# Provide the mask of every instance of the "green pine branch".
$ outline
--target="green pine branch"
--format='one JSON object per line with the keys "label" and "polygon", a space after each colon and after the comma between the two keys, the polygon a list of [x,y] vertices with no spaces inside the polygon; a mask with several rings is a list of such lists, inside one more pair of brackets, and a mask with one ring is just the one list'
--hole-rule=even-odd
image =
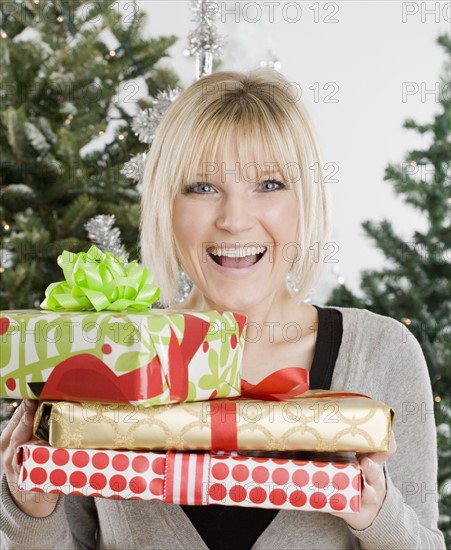
{"label": "green pine branch", "polygon": [[[175,36],[147,37],[145,30],[145,13],[139,10],[122,14],[116,1],[56,0],[45,6],[31,2],[13,3],[0,0],[0,27],[7,36],[0,39],[0,171],[1,197],[0,211],[2,250],[0,261],[3,271],[0,283],[0,307],[6,309],[29,308],[41,302],[47,285],[64,277],[56,261],[63,249],[78,251],[87,249],[90,244],[84,225],[89,218],[97,214],[114,214],[124,242],[132,258],[138,258],[137,249],[140,195],[134,183],[121,174],[122,166],[132,155],[142,151],[143,146],[130,129],[132,118],[130,104],[122,107],[118,101],[120,87],[137,78],[146,81],[149,94],[138,101],[131,95],[135,110],[151,104],[151,98],[161,90],[180,85],[176,73],[160,64],[176,40]],[[118,123],[113,136],[100,148],[95,144],[113,121]],[[104,42],[105,30],[117,40],[116,45]],[[14,39],[22,32],[31,38]]]}

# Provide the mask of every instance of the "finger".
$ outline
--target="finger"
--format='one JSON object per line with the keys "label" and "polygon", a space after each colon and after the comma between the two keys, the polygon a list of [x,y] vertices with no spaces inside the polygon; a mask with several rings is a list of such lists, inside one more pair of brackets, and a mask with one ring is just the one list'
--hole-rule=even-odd
{"label": "finger", "polygon": [[385,452],[370,453],[359,455],[358,454],[358,459],[361,465],[365,458],[377,464],[382,468],[384,464],[389,457],[390,456],[387,451],[383,451]]}
{"label": "finger", "polygon": [[35,413],[39,403],[37,400],[27,399],[26,398],[23,402],[25,410],[28,412]]}
{"label": "finger", "polygon": [[15,449],[12,455],[11,464],[12,469],[17,476],[19,476],[20,472],[20,467],[18,462],[18,458],[17,454],[18,454],[16,450]]}
{"label": "finger", "polygon": [[33,423],[33,415],[29,414],[24,414],[21,418],[16,428],[12,434],[10,440],[9,447],[16,451],[17,447],[22,444],[27,442],[32,439]]}
{"label": "finger", "polygon": [[366,484],[375,485],[380,478],[385,475],[383,471],[383,466],[374,461],[369,458],[365,457],[360,463],[365,480]]}
{"label": "finger", "polygon": [[397,449],[397,445],[394,433],[392,430],[389,445],[389,451],[390,455],[394,454],[395,453]]}
{"label": "finger", "polygon": [[38,403],[39,402],[35,401],[28,400],[28,402],[24,407],[24,413],[22,417],[22,422],[27,426],[33,427],[35,415]]}
{"label": "finger", "polygon": [[391,457],[395,453],[397,448],[396,443],[393,432],[392,431],[389,444],[389,448],[387,451],[383,451],[370,453],[359,453],[356,457],[360,460],[364,458],[368,458],[382,466],[383,466],[387,459]]}
{"label": "finger", "polygon": [[17,409],[1,436],[0,446],[3,456],[3,463],[5,472],[10,479],[12,473],[19,475],[20,467],[17,461],[17,453],[18,447],[32,438],[33,425],[35,412],[39,402],[35,400],[23,400]]}
{"label": "finger", "polygon": [[18,425],[24,412],[25,408],[23,400],[18,407],[17,407],[7,425],[3,431],[0,437],[0,447],[3,453],[8,446],[12,435],[14,431]]}
{"label": "finger", "polygon": [[13,433],[10,443],[9,447],[9,451],[11,466],[15,473],[18,475],[20,471],[20,467],[17,460],[18,455],[20,446],[27,442],[31,440],[32,434],[32,425],[29,424],[29,419],[24,415],[21,420],[17,428]]}
{"label": "finger", "polygon": [[34,419],[34,413],[31,412],[31,410],[26,410],[22,415],[14,430],[11,435],[8,446],[10,451],[14,454],[17,452],[17,448],[24,443],[25,443],[32,439]]}

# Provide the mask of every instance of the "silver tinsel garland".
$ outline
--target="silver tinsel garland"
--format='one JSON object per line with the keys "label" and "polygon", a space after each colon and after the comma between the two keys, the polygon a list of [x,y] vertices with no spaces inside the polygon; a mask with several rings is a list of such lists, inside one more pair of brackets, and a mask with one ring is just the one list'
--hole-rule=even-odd
{"label": "silver tinsel garland", "polygon": [[146,153],[140,153],[131,157],[130,161],[126,162],[120,172],[128,178],[132,179],[137,182],[138,188],[141,184],[144,172]]}
{"label": "silver tinsel garland", "polygon": [[162,118],[172,102],[179,94],[181,90],[177,88],[175,89],[170,89],[165,91],[161,91],[157,94],[156,98],[152,99],[152,107],[142,110],[135,115],[132,124],[132,129],[141,142],[149,144],[151,143],[154,137],[156,129]]}
{"label": "silver tinsel garland", "polygon": [[128,262],[129,254],[121,243],[120,232],[118,228],[114,227],[115,219],[115,215],[97,215],[86,222],[84,226],[88,233],[90,240],[104,253],[109,252],[113,254],[118,258],[123,257],[127,263]]}
{"label": "silver tinsel garland", "polygon": [[187,43],[185,53],[191,56],[204,52],[208,52],[216,57],[220,56],[223,43],[223,37],[217,31],[215,21],[217,16],[220,12],[219,2],[216,0],[193,0],[191,9],[194,17],[192,21],[197,22],[198,26],[188,35]]}
{"label": "silver tinsel garland", "polygon": [[183,54],[190,56],[196,55],[196,78],[197,80],[204,76],[211,74],[212,71],[213,57],[220,57],[223,43],[223,37],[217,32],[215,20],[220,11],[218,0],[192,0],[192,4],[191,9],[194,16],[192,20],[198,23],[197,27],[188,35],[187,44]]}
{"label": "silver tinsel garland", "polygon": [[[174,101],[182,90],[178,88],[160,91],[152,101],[152,107],[140,110],[135,116],[132,122],[132,129],[142,143],[151,144],[153,140],[157,127],[172,101]],[[146,153],[140,153],[131,157],[130,161],[124,164],[121,173],[128,178],[133,180],[137,183],[139,189],[143,176],[145,163]]]}

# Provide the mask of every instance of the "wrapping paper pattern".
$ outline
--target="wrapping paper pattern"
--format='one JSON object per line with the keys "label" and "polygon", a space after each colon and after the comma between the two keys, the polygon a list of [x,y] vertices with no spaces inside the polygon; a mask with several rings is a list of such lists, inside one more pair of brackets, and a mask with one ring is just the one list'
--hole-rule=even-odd
{"label": "wrapping paper pattern", "polygon": [[75,404],[67,402],[41,403],[35,418],[34,435],[56,447],[75,448],[194,450],[248,450],[285,451],[295,450],[373,452],[388,450],[394,412],[390,407],[381,402],[364,397],[336,397],[333,391],[310,390],[297,398],[286,401],[264,401],[249,399],[221,400],[164,405],[146,409],[123,404],[107,405],[88,403]]}
{"label": "wrapping paper pattern", "polygon": [[38,492],[93,496],[104,498],[154,500],[177,504],[200,505],[216,504],[293,510],[358,512],[360,508],[361,484],[361,472],[356,463],[341,463],[240,456],[236,454],[223,454],[168,452],[169,453],[101,450],[57,449],[44,445],[30,442],[19,447],[18,462],[21,466],[19,481],[19,489]]}
{"label": "wrapping paper pattern", "polygon": [[241,363],[245,339],[245,316],[231,312],[208,311],[200,312],[177,312],[163,313],[157,310],[143,313],[88,312],[48,312],[37,310],[21,310],[0,312],[1,367],[0,392],[3,397],[137,404],[147,406],[171,402],[193,401],[240,395]]}

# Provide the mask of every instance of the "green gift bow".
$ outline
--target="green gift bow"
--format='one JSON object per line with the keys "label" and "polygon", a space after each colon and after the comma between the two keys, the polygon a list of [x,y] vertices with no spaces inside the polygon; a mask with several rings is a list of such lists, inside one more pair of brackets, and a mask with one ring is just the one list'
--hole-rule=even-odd
{"label": "green gift bow", "polygon": [[65,250],[58,258],[58,264],[63,270],[65,281],[50,283],[45,292],[46,297],[39,307],[55,311],[105,310],[120,311],[127,309],[131,311],[138,311],[151,308],[151,304],[157,300],[160,294],[160,288],[151,284],[153,279],[153,274],[135,260],[124,265],[120,261],[123,257],[119,258],[108,252],[104,253],[94,245],[86,252],[73,253]]}

